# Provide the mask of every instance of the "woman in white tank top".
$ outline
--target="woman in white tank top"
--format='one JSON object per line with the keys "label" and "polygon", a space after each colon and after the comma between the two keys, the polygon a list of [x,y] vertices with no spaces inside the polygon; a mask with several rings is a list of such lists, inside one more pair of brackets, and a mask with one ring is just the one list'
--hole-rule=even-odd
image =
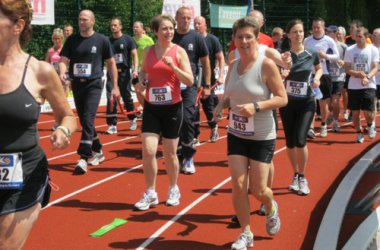
{"label": "woman in white tank top", "polygon": [[232,245],[232,249],[243,249],[253,246],[253,235],[250,228],[250,216],[248,190],[265,206],[268,212],[266,226],[268,235],[274,235],[280,230],[280,222],[277,203],[273,200],[273,192],[267,185],[269,169],[273,156],[276,136],[272,110],[287,105],[287,96],[279,72],[274,62],[259,54],[257,40],[259,29],[256,19],[249,17],[245,17],[235,22],[233,29],[234,39],[240,58],[231,64],[226,81],[226,89],[222,100],[215,110],[215,119],[225,106],[230,108],[230,118],[228,134],[228,160],[232,181],[232,198],[235,211],[243,231]]}

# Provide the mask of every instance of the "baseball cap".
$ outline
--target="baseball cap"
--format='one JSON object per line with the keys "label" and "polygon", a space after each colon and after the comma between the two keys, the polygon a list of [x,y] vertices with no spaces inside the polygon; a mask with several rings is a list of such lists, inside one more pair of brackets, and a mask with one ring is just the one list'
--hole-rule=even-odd
{"label": "baseball cap", "polygon": [[327,27],[326,30],[328,32],[338,32],[339,29],[338,26],[334,25],[331,25]]}

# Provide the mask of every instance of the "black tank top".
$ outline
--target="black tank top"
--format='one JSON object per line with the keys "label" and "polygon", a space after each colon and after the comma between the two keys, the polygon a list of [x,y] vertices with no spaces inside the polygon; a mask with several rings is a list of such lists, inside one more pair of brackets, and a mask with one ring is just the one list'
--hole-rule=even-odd
{"label": "black tank top", "polygon": [[32,95],[27,89],[24,84],[24,81],[30,57],[30,55],[26,62],[21,82],[17,89],[9,93],[0,94],[0,153],[21,152],[30,149],[38,144],[37,122],[40,114],[40,106]]}

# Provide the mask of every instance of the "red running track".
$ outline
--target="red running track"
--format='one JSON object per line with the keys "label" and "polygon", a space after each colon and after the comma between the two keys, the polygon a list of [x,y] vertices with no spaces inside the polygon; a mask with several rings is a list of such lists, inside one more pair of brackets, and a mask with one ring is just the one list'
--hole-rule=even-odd
{"label": "red running track", "polygon": [[[133,205],[145,190],[145,184],[142,169],[140,131],[128,131],[129,121],[119,122],[117,135],[109,135],[105,133],[107,126],[104,118],[97,118],[96,122],[106,159],[101,165],[89,168],[87,174],[79,176],[71,174],[79,157],[75,153],[80,137],[80,132],[74,133],[69,149],[61,151],[52,151],[48,139],[53,122],[53,115],[43,114],[39,125],[40,141],[49,159],[51,180],[58,187],[52,193],[49,206],[42,211],[23,249],[135,249],[141,247],[148,249],[228,249],[241,231],[229,222],[233,212],[226,152],[226,119],[219,123],[220,140],[215,143],[208,142],[209,130],[204,122],[201,128],[201,144],[194,159],[197,171],[193,176],[180,174],[179,185],[182,196],[180,206],[168,207],[164,205],[167,195],[168,181],[163,160],[159,158],[159,174],[157,180],[157,191],[161,202],[158,206],[147,211],[133,211]],[[363,144],[354,143],[355,135],[352,124],[341,122],[343,126],[338,134],[330,132],[327,138],[318,137],[308,143],[310,157],[306,173],[311,189],[310,195],[301,197],[287,190],[292,177],[292,170],[286,155],[283,130],[280,125],[274,160],[275,168],[274,193],[279,205],[282,228],[277,236],[271,237],[265,233],[265,218],[255,214],[260,204],[251,197],[252,210],[251,223],[255,237],[255,249],[312,249],[322,216],[335,189],[353,164],[378,141],[379,136],[374,140],[365,139]],[[125,219],[129,221],[98,239],[88,235],[103,226],[112,222],[115,218]],[[376,124],[380,124],[379,117]]]}

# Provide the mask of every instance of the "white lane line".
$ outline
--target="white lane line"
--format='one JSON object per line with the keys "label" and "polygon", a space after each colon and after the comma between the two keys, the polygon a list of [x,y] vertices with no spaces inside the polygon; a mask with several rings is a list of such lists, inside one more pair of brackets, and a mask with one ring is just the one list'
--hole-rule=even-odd
{"label": "white lane line", "polygon": [[[141,250],[145,248],[149,245],[156,239],[171,226],[184,215],[191,209],[201,202],[221,187],[227,183],[231,180],[231,177],[228,177],[228,178],[224,180],[217,185],[206,193],[204,194],[192,203],[186,207],[175,216],[172,218],[160,228],[145,241],[135,250]],[[286,147],[284,147],[274,152],[275,155],[286,149]]]}

